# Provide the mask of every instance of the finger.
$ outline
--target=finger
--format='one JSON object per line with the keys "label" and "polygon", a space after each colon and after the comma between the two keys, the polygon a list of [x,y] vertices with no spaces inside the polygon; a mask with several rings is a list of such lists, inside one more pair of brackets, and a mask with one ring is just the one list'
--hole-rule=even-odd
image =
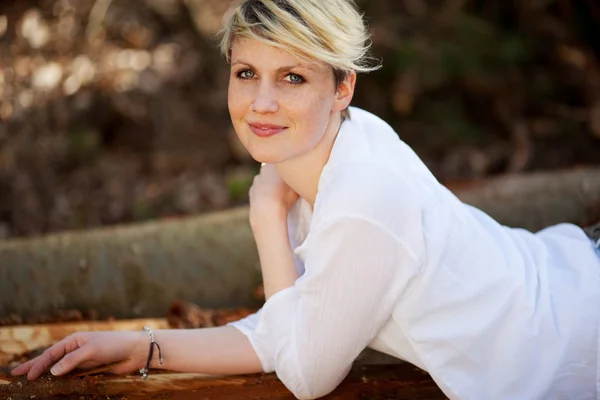
{"label": "finger", "polygon": [[33,380],[39,377],[44,371],[47,367],[44,366],[51,361],[45,361],[46,356],[43,354],[33,359],[28,366],[27,375],[27,380]]}
{"label": "finger", "polygon": [[89,360],[93,353],[89,347],[85,345],[67,354],[51,368],[50,372],[56,376],[60,376],[65,374],[71,371],[81,364]]}
{"label": "finger", "polygon": [[27,379],[31,380],[35,379],[44,373],[49,367],[66,354],[73,351],[79,347],[78,337],[75,335],[71,335],[52,346],[34,360],[30,369],[27,375]]}
{"label": "finger", "polygon": [[21,364],[13,369],[10,374],[17,376],[27,374],[31,368],[35,359],[33,359]]}

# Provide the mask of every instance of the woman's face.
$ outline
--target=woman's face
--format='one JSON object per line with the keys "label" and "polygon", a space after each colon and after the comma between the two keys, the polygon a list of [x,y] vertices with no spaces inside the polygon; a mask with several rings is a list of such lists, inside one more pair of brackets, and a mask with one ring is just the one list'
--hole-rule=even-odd
{"label": "woman's face", "polygon": [[331,67],[322,63],[311,63],[304,61],[278,48],[250,39],[238,38],[232,44],[231,67],[228,95],[228,106],[234,128],[240,140],[255,160],[268,163],[278,163],[308,153],[319,143],[336,114],[347,107],[352,96],[347,93],[347,85],[341,85],[341,89],[336,87]]}

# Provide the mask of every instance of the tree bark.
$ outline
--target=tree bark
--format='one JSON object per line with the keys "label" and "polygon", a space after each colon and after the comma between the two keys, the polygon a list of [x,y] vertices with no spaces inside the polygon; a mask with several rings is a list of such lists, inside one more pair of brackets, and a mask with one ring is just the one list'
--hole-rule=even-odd
{"label": "tree bark", "polygon": [[240,208],[189,218],[78,232],[71,232],[30,239],[0,242],[0,280],[2,287],[0,294],[0,317],[18,314],[25,319],[60,309],[95,310],[100,318],[164,317],[170,305],[177,299],[190,301],[208,308],[224,308],[238,306],[256,307],[261,303],[253,294],[261,279],[257,253],[249,225],[247,208]]}

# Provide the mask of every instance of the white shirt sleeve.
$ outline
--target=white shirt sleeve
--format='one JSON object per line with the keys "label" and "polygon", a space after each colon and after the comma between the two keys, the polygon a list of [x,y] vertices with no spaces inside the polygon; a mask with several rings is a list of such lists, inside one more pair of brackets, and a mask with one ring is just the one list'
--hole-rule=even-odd
{"label": "white shirt sleeve", "polygon": [[406,287],[418,270],[418,263],[412,252],[387,229],[368,219],[357,217],[336,217],[317,226],[307,239],[308,244],[305,262],[306,273],[292,286],[273,295],[265,304],[260,313],[234,324],[248,336],[266,372],[276,371],[277,375],[291,392],[300,399],[310,399],[323,396],[335,389],[348,373],[353,362],[359,354],[375,337],[391,316],[392,310]]}

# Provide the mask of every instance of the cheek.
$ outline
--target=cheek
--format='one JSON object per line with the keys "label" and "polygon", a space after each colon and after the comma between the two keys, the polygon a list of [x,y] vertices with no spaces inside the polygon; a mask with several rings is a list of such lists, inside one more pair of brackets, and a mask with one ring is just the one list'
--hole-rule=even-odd
{"label": "cheek", "polygon": [[237,82],[231,81],[228,88],[228,105],[230,113],[233,118],[237,117],[238,118],[243,117],[243,113],[249,106],[248,99],[248,95],[244,89],[242,85],[237,84]]}
{"label": "cheek", "polygon": [[299,99],[294,103],[298,105],[298,109],[303,115],[304,119],[311,127],[316,128],[321,127],[328,124],[332,107],[334,102],[333,94],[329,93],[325,93],[321,91],[314,91],[314,92],[306,94]]}
{"label": "cheek", "polygon": [[229,110],[231,114],[235,113],[237,108],[239,107],[239,104],[240,100],[237,95],[235,88],[230,84],[228,91],[228,96],[227,98]]}
{"label": "cheek", "polygon": [[296,98],[291,104],[294,104],[293,110],[289,111],[295,115],[294,121],[298,123],[296,127],[293,141],[299,146],[307,150],[315,146],[323,137],[330,122],[331,115],[330,111],[333,103],[332,96],[323,95],[322,93],[310,93]]}
{"label": "cheek", "polygon": [[312,118],[320,119],[320,115],[328,115],[332,107],[334,98],[333,94],[314,88],[310,90],[304,90],[292,91],[288,97],[287,95],[286,103],[293,106],[292,107],[298,114],[310,114]]}

